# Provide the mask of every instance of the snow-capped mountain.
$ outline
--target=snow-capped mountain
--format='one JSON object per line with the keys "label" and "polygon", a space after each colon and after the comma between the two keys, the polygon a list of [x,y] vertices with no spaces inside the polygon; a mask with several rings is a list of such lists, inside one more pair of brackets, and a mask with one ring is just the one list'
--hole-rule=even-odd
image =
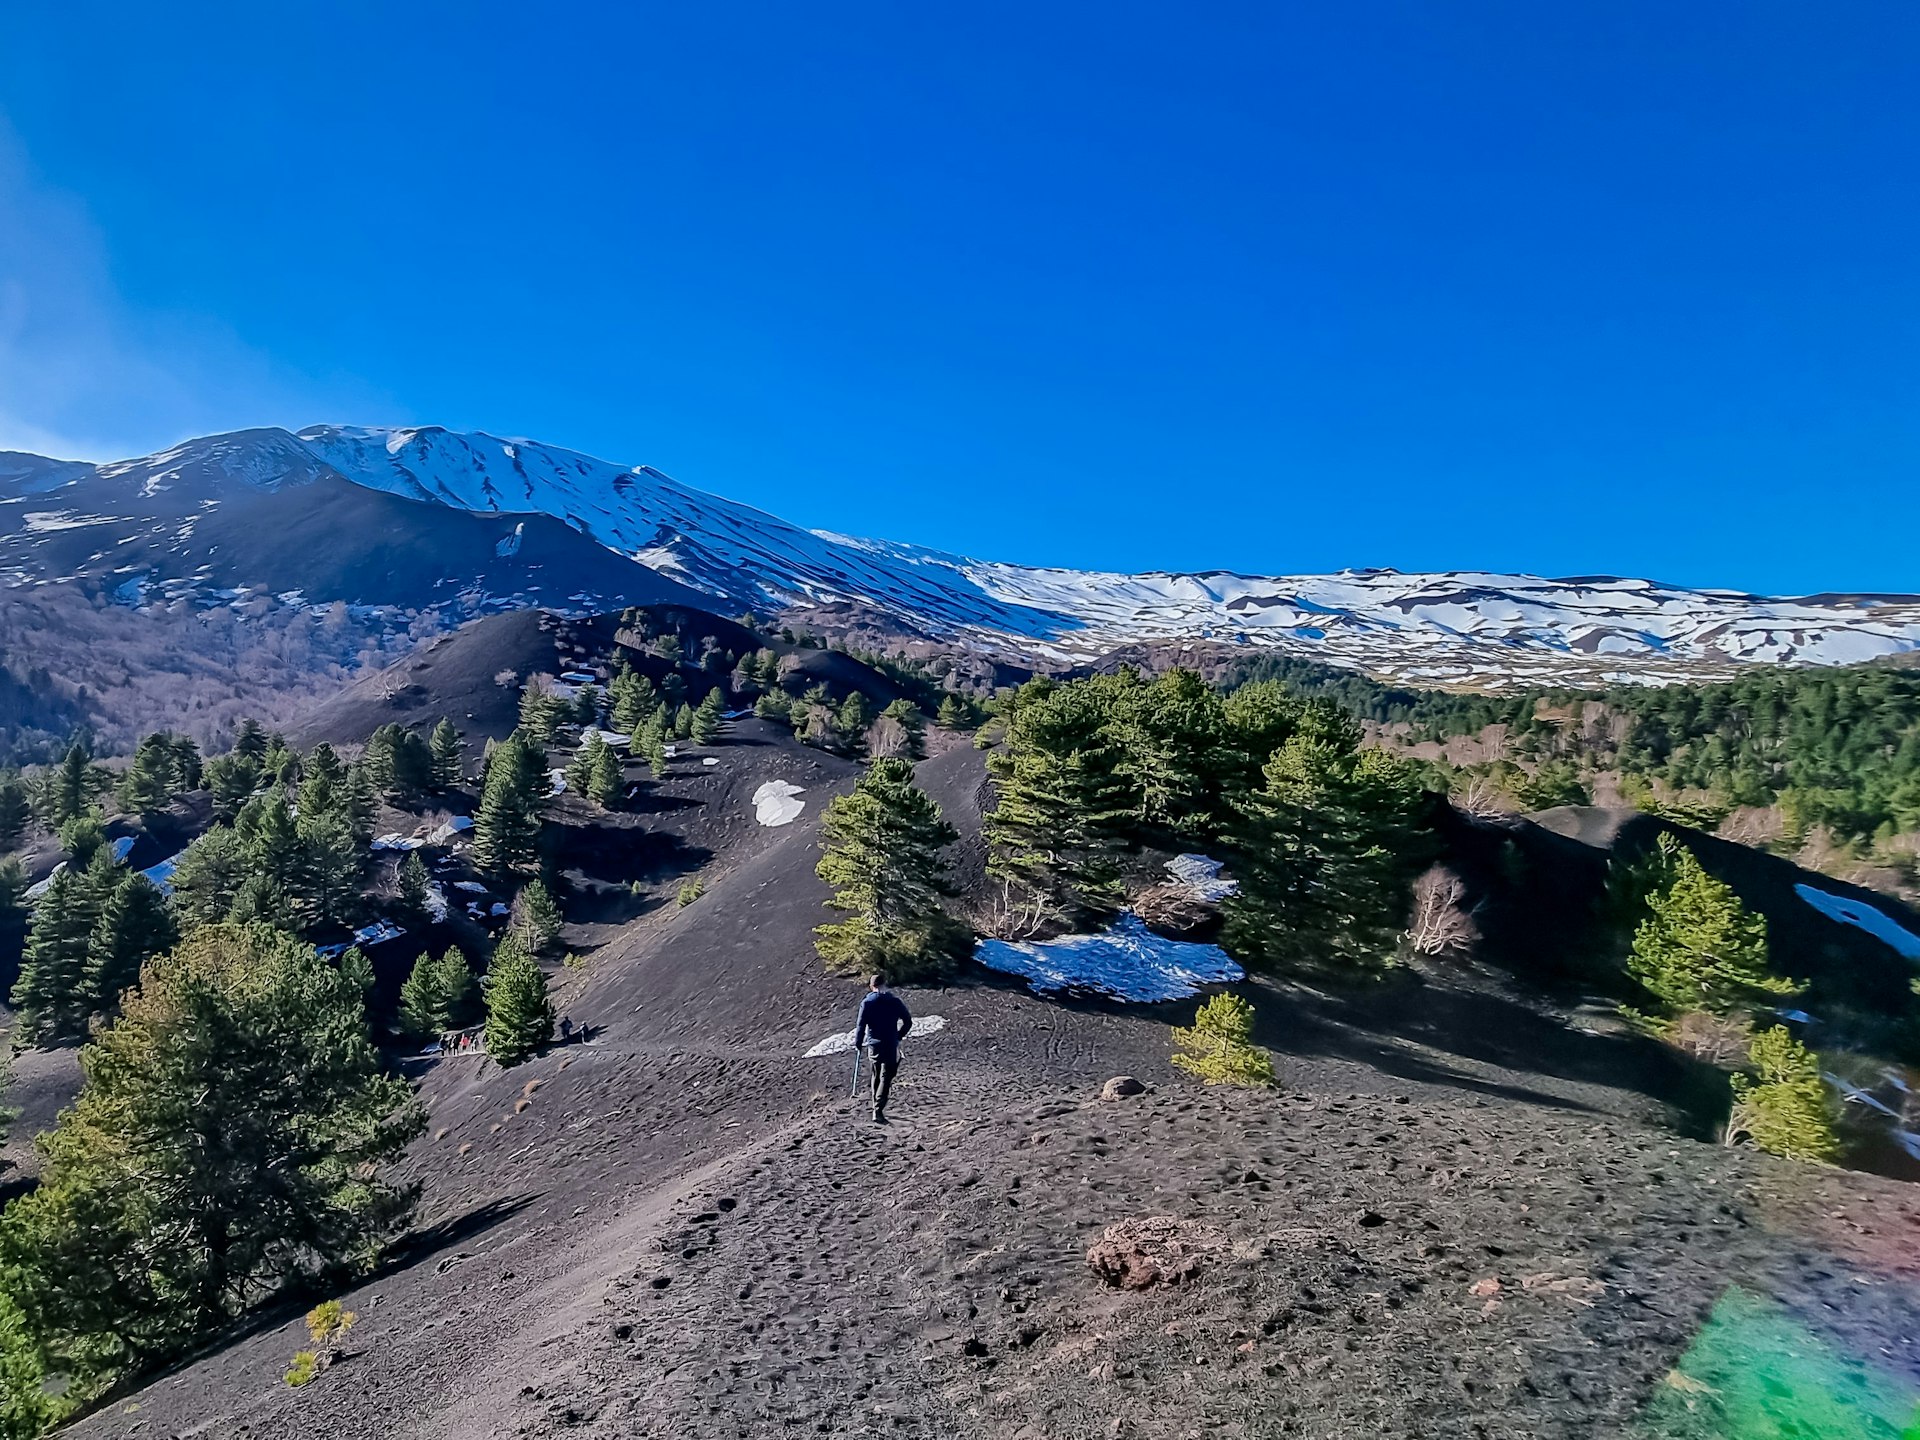
{"label": "snow-capped mountain", "polygon": [[[1225,572],[1129,575],[1024,567],[814,531],[686,486],[647,466],[625,467],[536,442],[435,429],[316,426],[299,432],[252,430],[191,441],[154,456],[95,466],[0,454],[0,574],[13,584],[109,574],[121,590],[202,582],[368,604],[420,604],[422,587],[442,598],[505,582],[484,572],[515,564],[532,538],[546,555],[546,576],[514,575],[508,601],[573,607],[663,598],[663,583],[708,597],[710,607],[776,611],[851,603],[926,636],[962,640],[997,654],[1059,662],[1087,660],[1129,643],[1199,641],[1266,646],[1392,676],[1429,681],[1668,679],[1750,663],[1839,664],[1920,649],[1920,597],[1830,595],[1781,600],[1606,576],[1555,580],[1467,571],[1419,575],[1369,569],[1314,576],[1251,576]],[[251,554],[246,532],[273,526],[276,514],[296,522],[299,553],[340,557],[291,577]],[[241,511],[246,525],[220,527],[221,513]],[[221,529],[217,546],[196,542],[208,529]]]}

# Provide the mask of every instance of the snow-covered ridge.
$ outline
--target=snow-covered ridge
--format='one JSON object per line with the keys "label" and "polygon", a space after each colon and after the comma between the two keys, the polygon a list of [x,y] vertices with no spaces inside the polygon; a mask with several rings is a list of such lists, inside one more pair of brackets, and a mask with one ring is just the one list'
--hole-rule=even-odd
{"label": "snow-covered ridge", "polygon": [[773,609],[853,601],[926,632],[1017,655],[1075,661],[1136,641],[1211,641],[1264,646],[1414,680],[1434,682],[1565,678],[1658,680],[1751,663],[1844,664],[1920,648],[1920,597],[1760,597],[1610,577],[1559,579],[1475,572],[1414,574],[1369,569],[1309,576],[1253,576],[1227,572],[1120,574],[1027,567],[977,560],[921,547],[817,532],[681,484],[646,466],[625,467],[538,442],[439,429],[318,426],[301,431],[253,430],[191,441],[151,457],[91,468],[10,455],[0,467],[0,504],[45,494],[48,507],[87,514],[90,477],[210,495],[234,484],[271,491],[330,475],[406,499],[479,514],[550,515],[627,558],[716,598],[716,605]]}

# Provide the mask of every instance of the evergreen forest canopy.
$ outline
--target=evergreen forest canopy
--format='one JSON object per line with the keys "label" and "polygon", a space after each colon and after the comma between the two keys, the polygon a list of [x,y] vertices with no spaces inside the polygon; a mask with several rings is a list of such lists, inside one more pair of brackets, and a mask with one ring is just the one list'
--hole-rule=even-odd
{"label": "evergreen forest canopy", "polygon": [[[1781,805],[1791,831],[1821,824],[1843,839],[1869,841],[1920,831],[1920,670],[1884,665],[1803,669],[1757,667],[1724,683],[1618,686],[1598,692],[1539,687],[1509,696],[1454,694],[1386,685],[1353,672],[1283,657],[1261,656],[1235,666],[1231,683],[1270,679],[1297,695],[1329,699],[1363,721],[1406,726],[1411,740],[1441,740],[1504,724],[1516,755],[1619,775],[1672,791],[1706,792],[1723,812],[1737,806]],[[1575,722],[1579,707],[1590,702],[1627,721],[1623,738]]]}

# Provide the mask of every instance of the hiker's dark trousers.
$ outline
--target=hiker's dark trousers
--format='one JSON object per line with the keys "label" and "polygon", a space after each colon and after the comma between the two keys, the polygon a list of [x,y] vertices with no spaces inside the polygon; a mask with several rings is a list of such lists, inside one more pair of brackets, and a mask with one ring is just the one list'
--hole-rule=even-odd
{"label": "hiker's dark trousers", "polygon": [[875,1048],[869,1050],[873,1107],[876,1113],[884,1110],[899,1063],[898,1052],[889,1055]]}

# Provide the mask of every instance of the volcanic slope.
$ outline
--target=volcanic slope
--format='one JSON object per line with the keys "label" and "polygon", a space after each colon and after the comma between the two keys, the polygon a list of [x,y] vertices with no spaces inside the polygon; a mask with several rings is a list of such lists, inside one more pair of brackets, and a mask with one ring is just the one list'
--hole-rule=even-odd
{"label": "volcanic slope", "polygon": [[[342,1299],[359,1317],[346,1358],[297,1391],[281,1378],[305,1334],[295,1314],[275,1315],[76,1425],[79,1436],[596,1437],[887,1433],[906,1437],[1619,1435],[1651,1399],[1716,1403],[1667,1379],[1713,1305],[1736,1284],[1816,1325],[1851,1373],[1920,1375],[1920,1211],[1909,1188],[1690,1142],[1663,1126],[1664,1096],[1639,1091],[1638,1042],[1561,1025],[1501,990],[1435,981],[1407,1000],[1251,983],[1281,1077],[1271,1095],[1204,1091],[1169,1067],[1166,1023],[1185,1011],[1044,1001],[977,975],[904,993],[917,1015],[946,1023],[908,1045],[890,1125],[874,1126],[848,1098],[852,1058],[804,1053],[850,1024],[858,985],[824,975],[810,949],[825,890],[813,875],[820,809],[858,770],[751,720],[675,763],[631,828],[699,861],[700,898],[645,906],[557,980],[557,1003],[589,1037],[506,1072],[473,1055],[435,1061],[419,1078],[433,1121],[406,1163],[424,1185],[423,1230],[406,1254]],[[1198,1277],[1175,1289],[1109,1290],[1084,1258],[1105,1226],[1145,1216],[1174,1216],[1201,1255]],[[919,767],[963,831],[977,829],[980,756],[956,746]],[[804,809],[789,825],[760,825],[752,797],[772,780],[797,787]],[[1502,1036],[1502,1064],[1474,1058],[1425,1022],[1453,1013],[1462,1037]],[[1100,1082],[1123,1071],[1149,1082],[1150,1094],[1103,1102]],[[662,870],[642,885],[657,900],[680,876]]]}

